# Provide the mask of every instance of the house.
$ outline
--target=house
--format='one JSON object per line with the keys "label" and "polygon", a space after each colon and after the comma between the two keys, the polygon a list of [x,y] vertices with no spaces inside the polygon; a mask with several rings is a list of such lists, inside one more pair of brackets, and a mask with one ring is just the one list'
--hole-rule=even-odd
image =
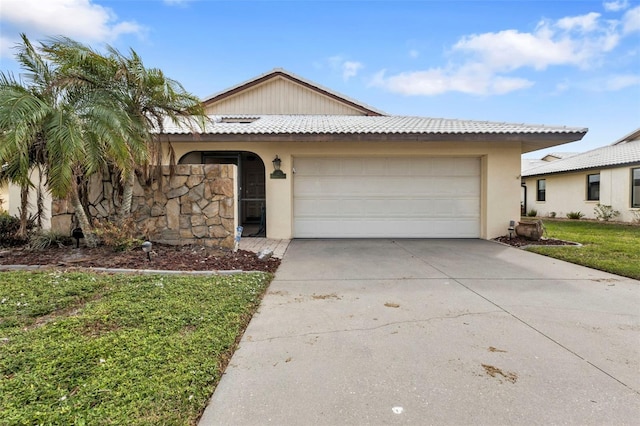
{"label": "house", "polygon": [[[300,238],[492,238],[506,234],[509,222],[520,217],[520,159],[522,154],[580,140],[588,129],[564,127],[391,115],[282,69],[275,69],[202,100],[212,120],[202,132],[194,133],[191,127],[167,122],[160,136],[166,147],[171,146],[182,170],[203,170],[192,167],[203,164],[234,165],[235,222],[257,234],[279,239]],[[152,214],[167,215],[161,222],[180,228],[190,226],[199,207],[190,199],[188,207],[146,206]],[[207,238],[206,224],[198,223],[195,238]],[[66,214],[59,204],[50,210],[55,214]]]}
{"label": "house", "polygon": [[610,206],[621,214],[614,219],[629,222],[640,219],[640,128],[609,145],[594,149],[587,152],[554,159],[548,159],[530,168],[523,167],[522,182],[525,194],[525,211],[536,210],[539,216],[547,216],[555,214],[559,217],[565,217],[568,212],[580,212],[588,218],[597,218],[594,209],[598,204]]}
{"label": "house", "polygon": [[520,154],[580,140],[588,129],[390,115],[281,69],[276,69],[203,100],[213,122],[200,134],[195,135],[185,127],[166,124],[163,139],[173,147],[181,164],[213,163],[238,165],[238,219],[244,226],[266,217],[266,236],[273,238],[358,238],[386,237],[409,238],[493,238],[505,234],[510,221],[519,218],[520,176]]}

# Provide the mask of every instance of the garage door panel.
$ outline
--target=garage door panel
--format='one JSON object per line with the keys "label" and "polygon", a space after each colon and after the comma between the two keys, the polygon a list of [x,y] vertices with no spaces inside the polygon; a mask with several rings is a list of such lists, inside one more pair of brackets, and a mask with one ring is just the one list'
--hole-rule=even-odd
{"label": "garage door panel", "polygon": [[480,232],[480,160],[476,158],[423,158],[415,157],[377,158],[294,158],[294,236],[299,238],[330,237],[451,237],[471,238],[478,237]]}

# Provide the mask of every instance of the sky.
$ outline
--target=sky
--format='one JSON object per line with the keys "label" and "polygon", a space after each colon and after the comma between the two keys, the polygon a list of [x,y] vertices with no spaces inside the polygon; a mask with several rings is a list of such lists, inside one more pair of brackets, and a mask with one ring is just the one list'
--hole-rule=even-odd
{"label": "sky", "polygon": [[206,97],[279,67],[389,114],[488,121],[585,127],[590,128],[583,140],[524,155],[528,158],[540,158],[548,152],[582,152],[612,143],[640,127],[640,0],[430,1],[331,1],[101,0],[0,0],[0,71],[20,75],[14,56],[20,33],[25,33],[32,42],[45,41],[50,37],[67,36],[101,51],[108,44],[124,52],[134,49],[148,67],[157,67],[198,97]]}

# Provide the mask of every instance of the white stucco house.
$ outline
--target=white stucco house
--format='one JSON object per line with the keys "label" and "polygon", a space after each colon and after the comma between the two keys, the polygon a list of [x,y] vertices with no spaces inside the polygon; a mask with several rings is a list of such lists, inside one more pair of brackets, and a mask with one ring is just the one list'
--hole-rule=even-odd
{"label": "white stucco house", "polygon": [[[190,128],[167,123],[161,136],[166,147],[171,146],[180,164],[233,164],[237,166],[237,222],[244,226],[265,225],[262,234],[270,238],[480,238],[489,239],[506,234],[510,221],[520,217],[521,176],[520,161],[522,154],[579,140],[586,134],[587,128],[493,122],[391,115],[282,69],[275,69],[202,100],[212,120],[204,131],[194,134]],[[12,215],[19,201],[9,204]]]}
{"label": "white stucco house", "polygon": [[[164,137],[173,147],[181,163],[232,163],[238,165],[238,217],[241,224],[257,220],[262,207],[266,207],[266,236],[274,238],[365,238],[380,237],[415,238],[492,238],[506,234],[510,220],[516,220],[520,214],[520,160],[521,154],[578,140],[586,134],[587,128],[576,128],[390,115],[281,69],[276,69],[203,100],[213,121],[204,132],[195,135],[185,128],[167,125]],[[280,159],[281,175],[274,175],[272,160]]]}
{"label": "white stucco house", "polygon": [[524,211],[536,210],[539,216],[549,216],[554,212],[559,217],[565,217],[568,212],[581,212],[588,218],[596,218],[594,208],[598,204],[607,205],[620,212],[620,216],[614,219],[629,222],[640,219],[640,128],[609,145],[578,154],[573,153],[556,156],[551,155],[534,162],[522,160],[522,181],[525,204]]}

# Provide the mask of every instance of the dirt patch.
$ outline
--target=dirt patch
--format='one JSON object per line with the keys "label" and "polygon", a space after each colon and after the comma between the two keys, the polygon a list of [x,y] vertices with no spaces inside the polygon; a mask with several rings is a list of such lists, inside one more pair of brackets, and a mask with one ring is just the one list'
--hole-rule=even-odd
{"label": "dirt patch", "polygon": [[394,308],[399,308],[400,306],[399,304],[395,303],[388,302],[384,304],[384,306]]}
{"label": "dirt patch", "polygon": [[330,299],[341,300],[341,299],[337,294],[333,293],[332,294],[320,295],[313,294],[311,297],[316,300],[325,300]]}
{"label": "dirt patch", "polygon": [[492,377],[502,376],[503,378],[512,383],[516,382],[518,378],[517,374],[513,372],[503,372],[501,369],[494,366],[485,364],[481,364],[487,374]]}
{"label": "dirt patch", "polygon": [[236,252],[215,248],[209,248],[197,246],[171,246],[155,243],[153,247],[153,253],[150,261],[142,250],[138,248],[127,251],[114,251],[111,247],[102,246],[95,248],[82,247],[78,249],[70,247],[52,247],[42,250],[29,250],[25,248],[6,249],[0,256],[0,265],[35,265],[57,267],[76,267],[89,268],[93,267],[123,269],[140,269],[190,271],[220,271],[233,270],[275,272],[280,264],[281,260],[273,257],[267,260],[260,260],[255,253],[242,250]]}

